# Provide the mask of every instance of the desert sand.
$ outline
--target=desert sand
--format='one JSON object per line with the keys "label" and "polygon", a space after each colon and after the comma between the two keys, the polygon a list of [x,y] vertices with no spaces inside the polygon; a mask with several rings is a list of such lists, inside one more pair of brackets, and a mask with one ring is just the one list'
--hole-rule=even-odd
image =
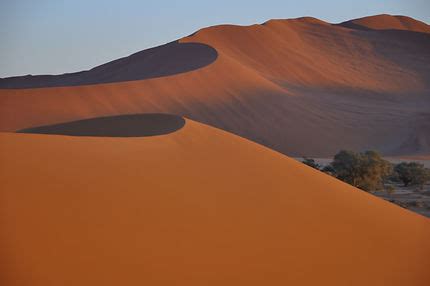
{"label": "desert sand", "polygon": [[0,133],[0,183],[0,244],[3,285],[297,285],[426,285],[430,284],[429,261],[430,220],[365,193],[267,148],[231,134],[187,119],[185,125],[175,132],[160,136],[118,138],[9,133]]}
{"label": "desert sand", "polygon": [[205,28],[177,41],[137,53],[83,72],[60,75],[29,76],[0,79],[0,284],[5,285],[286,285],[430,285],[430,220],[350,186],[286,156],[328,157],[342,149],[374,149],[397,158],[428,158],[430,151],[430,41],[428,25],[407,17],[380,15],[333,25],[310,17],[285,20],[271,20],[259,25],[244,26],[224,25]]}
{"label": "desert sand", "polygon": [[380,15],[353,20],[354,26],[346,23],[333,25],[310,17],[285,20],[271,20],[259,25],[245,26],[223,25],[206,28],[170,44],[138,53],[81,73],[56,76],[19,77],[0,80],[0,131],[10,131],[94,117],[147,112],[177,114],[236,134],[291,156],[328,157],[343,149],[363,150],[374,149],[391,156],[413,156],[430,154],[430,97],[430,39],[426,24],[407,17]]}

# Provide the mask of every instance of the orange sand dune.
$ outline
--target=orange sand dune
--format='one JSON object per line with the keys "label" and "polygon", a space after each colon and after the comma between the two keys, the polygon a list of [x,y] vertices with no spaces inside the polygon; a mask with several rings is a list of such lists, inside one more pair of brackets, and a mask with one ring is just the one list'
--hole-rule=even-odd
{"label": "orange sand dune", "polygon": [[[225,130],[247,138],[288,155],[324,157],[331,156],[341,149],[376,149],[387,155],[430,155],[429,124],[423,123],[430,115],[430,38],[424,33],[397,30],[386,18],[399,19],[391,16],[378,16],[371,18],[373,22],[382,21],[390,31],[364,30],[334,25],[312,18],[269,21],[261,25],[243,26],[223,25],[206,28],[180,40],[168,52],[180,56],[175,49],[186,43],[199,43],[217,51],[214,62],[201,53],[197,62],[181,70],[179,66],[161,64],[161,71],[156,78],[147,77],[143,80],[65,87],[17,89],[0,89],[0,131],[12,131],[37,126],[108,115],[149,112],[154,113],[163,112],[181,115]],[[143,57],[131,56],[120,60],[120,69],[109,63],[99,68],[94,78],[80,78],[81,82],[103,78],[125,80],[133,74],[122,74],[130,61],[135,67],[147,68],[144,62],[139,62]],[[151,53],[163,55],[164,47],[152,49]],[[3,83],[18,80],[14,79],[3,79]],[[28,84],[27,78],[21,78],[24,84]],[[157,64],[151,61],[151,68]]]}
{"label": "orange sand dune", "polygon": [[139,138],[106,138],[0,133],[0,254],[2,285],[287,285],[429,285],[430,220],[367,194],[264,147],[225,132],[188,120],[183,128],[168,135]]}
{"label": "orange sand dune", "polygon": [[430,26],[425,23],[406,16],[393,16],[385,14],[380,15],[365,17],[348,21],[340,24],[347,27],[355,28],[383,30],[404,30],[413,31],[417,32],[430,33]]}

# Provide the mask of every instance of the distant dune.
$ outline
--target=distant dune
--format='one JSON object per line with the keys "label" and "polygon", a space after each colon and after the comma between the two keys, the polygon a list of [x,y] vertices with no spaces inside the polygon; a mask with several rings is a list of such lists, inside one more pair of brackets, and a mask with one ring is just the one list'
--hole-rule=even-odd
{"label": "distant dune", "polygon": [[[155,48],[73,75],[74,81],[70,81],[71,75],[47,76],[19,77],[0,80],[0,131],[9,131],[102,116],[141,113],[167,113],[176,114],[223,129],[292,156],[329,157],[341,149],[363,150],[368,149],[380,150],[384,155],[399,156],[430,155],[430,129],[425,120],[430,117],[430,40],[428,25],[408,17],[379,15],[334,25],[309,17],[286,20],[271,20],[261,25],[243,26],[224,25],[205,28],[172,44]],[[42,88],[17,88],[58,85],[72,86]],[[197,52],[189,53],[185,46],[191,43]]]}
{"label": "distant dune", "polygon": [[269,149],[239,137],[186,119],[185,127],[166,135],[138,138],[109,138],[29,134],[0,133],[0,183],[0,259],[3,285],[238,285],[429,285],[430,220],[365,193]]}
{"label": "distant dune", "polygon": [[17,77],[13,77],[6,79],[0,79],[0,87],[5,88],[32,88],[83,85],[138,80],[154,78],[172,75],[191,71],[205,66],[216,60],[217,56],[216,50],[209,46],[198,43],[179,43],[177,41],[154,48],[148,49],[114,61],[110,62],[87,71],[58,75],[45,75]]}
{"label": "distant dune", "polygon": [[341,23],[340,25],[347,27],[353,28],[373,30],[402,30],[413,31],[417,32],[430,33],[430,27],[428,24],[421,22],[409,17],[403,16],[393,16],[385,14],[379,15],[366,17],[352,20]]}

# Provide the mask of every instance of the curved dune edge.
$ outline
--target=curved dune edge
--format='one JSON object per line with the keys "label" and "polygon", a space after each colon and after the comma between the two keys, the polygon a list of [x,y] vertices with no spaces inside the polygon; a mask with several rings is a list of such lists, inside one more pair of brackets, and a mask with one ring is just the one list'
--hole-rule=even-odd
{"label": "curved dune edge", "polygon": [[6,133],[0,133],[0,197],[0,236],[3,285],[289,285],[408,285],[426,285],[430,284],[429,263],[430,220],[369,195],[271,150],[220,130],[187,120],[186,126],[177,132],[164,136],[128,139],[77,137]]}
{"label": "curved dune edge", "polygon": [[185,120],[179,116],[170,114],[154,113],[147,113],[143,114],[134,114],[122,115],[103,117],[99,117],[51,125],[27,128],[17,131],[17,133],[43,134],[54,135],[83,136],[100,137],[141,137],[163,135],[174,132],[182,128],[185,124]]}
{"label": "curved dune edge", "polygon": [[178,41],[174,41],[163,45],[141,51],[128,56],[98,66],[86,71],[56,75],[33,75],[4,78],[0,78],[0,88],[7,89],[47,88],[53,87],[76,86],[102,84],[142,80],[166,77],[197,70],[213,63],[217,59],[218,55],[217,51],[212,47],[203,43],[182,43]]}

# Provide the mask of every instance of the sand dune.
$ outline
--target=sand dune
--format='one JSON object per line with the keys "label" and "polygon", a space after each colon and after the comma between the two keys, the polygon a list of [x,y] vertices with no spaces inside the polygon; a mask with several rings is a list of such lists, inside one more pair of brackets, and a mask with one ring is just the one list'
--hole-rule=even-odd
{"label": "sand dune", "polygon": [[[366,30],[334,25],[312,18],[304,18],[285,20],[271,20],[261,25],[243,26],[223,25],[206,28],[180,40],[179,43],[199,43],[214,49],[217,54],[216,60],[189,71],[143,80],[114,83],[63,87],[27,89],[0,89],[0,131],[13,131],[38,126],[102,116],[141,113],[170,113],[179,115],[226,130],[292,156],[309,156],[320,157],[331,156],[341,149],[363,150],[368,149],[380,150],[384,155],[429,155],[430,149],[427,124],[416,124],[429,116],[430,104],[430,37],[425,33],[416,32],[419,23],[412,19],[384,15],[356,20],[363,25],[380,21],[388,30],[377,30],[373,24]],[[16,79],[3,79],[2,87],[6,87]],[[107,79],[115,67],[107,64],[103,67],[108,70]],[[398,29],[410,26],[412,31]],[[403,26],[399,27],[396,23],[401,20]],[[97,78],[105,78],[102,72]],[[151,67],[156,66],[156,62],[151,62]],[[144,63],[139,68],[146,68]]]}
{"label": "sand dune", "polygon": [[63,86],[70,86],[139,80],[168,76],[191,71],[205,66],[216,60],[217,56],[216,50],[209,46],[198,43],[180,43],[176,41],[154,48],[144,50],[126,57],[104,64],[87,71],[57,75],[46,75],[17,77],[13,77],[6,79],[0,79],[0,88],[33,88]]}
{"label": "sand dune", "polygon": [[413,31],[417,32],[430,33],[430,26],[427,24],[409,17],[399,15],[395,16],[384,14],[382,15],[370,16],[352,20],[341,23],[340,25],[351,28],[365,29],[378,30],[402,30]]}
{"label": "sand dune", "polygon": [[186,119],[185,127],[168,135],[139,138],[106,138],[6,133],[0,133],[0,234],[0,244],[3,285],[280,285],[426,285],[430,284],[429,265],[430,220],[367,194],[273,151],[236,136]]}

